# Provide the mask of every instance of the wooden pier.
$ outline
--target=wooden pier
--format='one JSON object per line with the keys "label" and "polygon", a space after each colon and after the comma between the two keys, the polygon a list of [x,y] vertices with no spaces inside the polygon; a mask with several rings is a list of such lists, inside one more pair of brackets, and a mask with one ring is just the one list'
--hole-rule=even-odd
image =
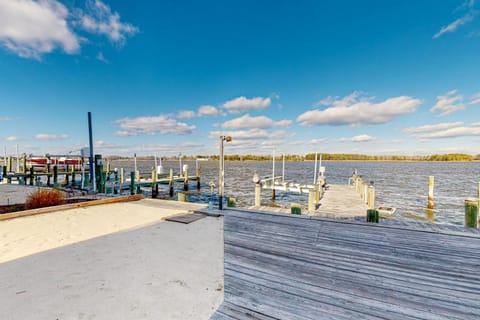
{"label": "wooden pier", "polygon": [[464,233],[438,230],[434,232],[402,226],[390,226],[325,219],[314,217],[253,212],[244,210],[224,210],[224,303],[210,319],[217,320],[248,320],[310,319],[340,320],[344,319],[455,320],[480,319],[480,234],[476,233]]}

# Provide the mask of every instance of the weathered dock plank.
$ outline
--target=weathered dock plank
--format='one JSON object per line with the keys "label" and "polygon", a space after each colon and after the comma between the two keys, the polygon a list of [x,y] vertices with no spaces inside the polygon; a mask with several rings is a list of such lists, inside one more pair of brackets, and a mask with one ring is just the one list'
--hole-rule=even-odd
{"label": "weathered dock plank", "polygon": [[366,214],[367,206],[355,190],[354,186],[346,185],[328,185],[328,187],[320,201],[320,205],[313,215],[315,216],[332,218],[345,217],[357,217],[359,216],[364,217]]}
{"label": "weathered dock plank", "polygon": [[324,219],[312,217],[294,216],[235,210],[228,210],[224,212],[225,288],[224,303],[211,319],[430,319],[480,319],[480,313],[480,238],[479,234],[422,230],[401,227]]}

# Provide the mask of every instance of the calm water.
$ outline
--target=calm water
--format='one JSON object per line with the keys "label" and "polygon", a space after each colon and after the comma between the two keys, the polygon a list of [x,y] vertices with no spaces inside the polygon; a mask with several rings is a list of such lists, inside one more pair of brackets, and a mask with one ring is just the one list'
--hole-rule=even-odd
{"label": "calm water", "polygon": [[[446,223],[463,224],[464,214],[464,199],[476,197],[477,193],[477,186],[480,179],[480,163],[426,162],[323,162],[326,172],[327,183],[334,184],[346,184],[356,168],[365,181],[373,181],[376,188],[376,206],[385,206],[396,207],[397,211],[394,216],[399,219],[428,219],[440,223]],[[252,206],[254,202],[254,186],[252,179],[255,172],[262,176],[272,175],[272,162],[230,162],[226,161],[225,166],[225,196],[235,197],[238,206]],[[198,194],[192,183],[189,199],[196,202],[208,202],[210,198],[209,182],[214,181],[218,186],[218,163],[214,161],[204,161],[199,162],[202,172],[202,191]],[[285,179],[301,183],[313,183],[314,162],[285,162]],[[299,195],[277,192],[276,204],[286,206],[291,202],[297,202],[306,203],[308,195]],[[433,213],[426,210],[428,187],[428,179],[431,175],[435,177],[435,187],[434,191],[435,209]],[[131,171],[134,165],[133,161],[114,161],[112,167],[125,168],[126,172]],[[154,165],[154,161],[137,161],[140,172],[149,172]],[[178,161],[164,161],[163,166],[167,172],[172,167],[176,174],[180,168]],[[190,175],[195,172],[195,161],[182,161],[183,165],[188,163]],[[282,176],[282,162],[278,161],[276,165],[275,176]],[[271,195],[270,191],[262,191],[262,202],[268,202]],[[184,186],[179,183],[176,187],[180,190]]]}

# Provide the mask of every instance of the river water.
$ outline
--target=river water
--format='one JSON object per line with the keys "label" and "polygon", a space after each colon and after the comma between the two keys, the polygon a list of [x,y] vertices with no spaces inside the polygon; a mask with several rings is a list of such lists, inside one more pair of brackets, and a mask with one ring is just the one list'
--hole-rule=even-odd
{"label": "river water", "polygon": [[[419,219],[430,220],[436,223],[449,223],[463,225],[464,221],[464,199],[477,197],[477,189],[480,178],[480,162],[346,162],[325,161],[321,164],[327,168],[325,173],[327,184],[347,184],[355,169],[364,181],[373,181],[376,189],[376,206],[396,207],[397,211],[393,217],[397,219]],[[225,197],[230,196],[236,198],[237,206],[244,207],[252,206],[254,202],[254,185],[252,181],[254,173],[258,173],[260,177],[272,175],[272,161],[225,161]],[[212,198],[215,202],[217,189],[211,194],[209,183],[213,180],[218,187],[218,161],[199,161],[197,165],[201,167],[202,189],[198,193],[192,183],[190,187],[189,201],[206,203]],[[303,162],[285,162],[285,180],[295,182],[313,184],[314,161]],[[292,202],[306,203],[309,195],[302,195],[290,194],[277,191],[275,204],[286,207]],[[432,211],[427,210],[428,176],[435,176],[434,200],[436,208]],[[133,170],[134,164],[133,160],[123,160],[111,162],[112,168],[123,168],[128,172]],[[162,165],[167,173],[172,167],[176,175],[180,169],[180,161],[164,161]],[[154,167],[154,161],[137,161],[138,169],[146,174]],[[197,163],[193,161],[183,161],[182,165],[187,164],[189,168],[189,174],[194,175]],[[282,162],[278,160],[275,164],[275,176],[281,176],[283,169]],[[271,191],[262,191],[262,203],[270,202]],[[176,190],[183,190],[183,184],[176,184]]]}

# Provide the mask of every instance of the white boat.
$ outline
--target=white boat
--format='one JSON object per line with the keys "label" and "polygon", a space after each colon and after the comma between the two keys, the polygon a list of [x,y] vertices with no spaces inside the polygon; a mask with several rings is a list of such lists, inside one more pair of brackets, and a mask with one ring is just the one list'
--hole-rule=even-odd
{"label": "white boat", "polygon": [[377,211],[381,214],[387,215],[391,215],[395,213],[396,209],[397,208],[389,207],[385,207],[381,206],[377,208]]}

